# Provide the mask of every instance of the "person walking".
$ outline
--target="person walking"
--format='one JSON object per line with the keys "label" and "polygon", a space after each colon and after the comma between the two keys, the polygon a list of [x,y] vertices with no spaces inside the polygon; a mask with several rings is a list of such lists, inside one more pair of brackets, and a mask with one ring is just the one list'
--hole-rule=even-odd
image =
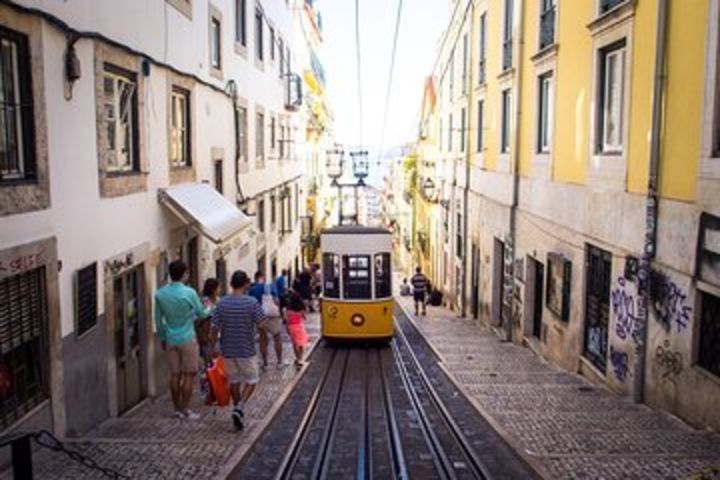
{"label": "person walking", "polygon": [[[200,355],[206,363],[210,360],[209,355],[210,351],[215,349],[210,346],[211,334],[210,315],[203,318],[196,319],[195,325],[197,340],[199,345]],[[219,281],[214,278],[207,278],[203,287],[201,300],[204,307],[211,313],[219,300],[221,290]]]}
{"label": "person walking", "polygon": [[170,263],[169,267],[170,283],[157,290],[155,294],[155,318],[157,335],[166,354],[170,376],[170,391],[175,411],[174,415],[180,418],[199,419],[199,415],[188,408],[192,396],[195,377],[198,370],[199,354],[194,322],[195,318],[206,318],[210,311],[204,307],[196,291],[183,283],[187,280],[187,266],[181,259]]}
{"label": "person walking", "polygon": [[307,345],[309,339],[304,326],[305,320],[305,313],[306,309],[304,301],[297,292],[291,290],[289,294],[287,318],[287,330],[292,342],[295,355],[295,365],[298,369],[302,367],[303,363],[303,359],[304,349]]}
{"label": "person walking", "polygon": [[283,269],[280,274],[275,280],[274,285],[275,289],[279,302],[281,316],[285,318],[288,300],[288,275],[289,273],[287,269]]}
{"label": "person walking", "polygon": [[416,272],[411,279],[411,283],[413,287],[413,294],[415,310],[415,315],[419,316],[419,306],[422,306],[422,315],[426,315],[426,307],[425,298],[427,290],[428,281],[424,274],[422,274],[420,267],[416,267]]}
{"label": "person walking", "polygon": [[255,340],[255,334],[257,327],[265,318],[261,305],[255,298],[248,295],[250,280],[244,271],[238,270],[232,274],[230,285],[233,293],[222,298],[218,303],[212,316],[212,332],[213,346],[219,333],[221,352],[224,358],[226,371],[230,384],[230,391],[234,406],[231,416],[234,425],[237,430],[242,430],[244,426],[244,410],[247,403],[254,391],[259,378]]}
{"label": "person walking", "polygon": [[282,344],[281,333],[282,321],[278,296],[274,284],[266,284],[265,277],[263,272],[257,271],[254,277],[255,281],[251,285],[249,289],[248,294],[257,300],[263,309],[266,318],[259,327],[259,344],[262,361],[262,368],[266,369],[268,365],[268,354],[269,338],[272,337],[273,339],[277,362],[277,368],[282,368]]}

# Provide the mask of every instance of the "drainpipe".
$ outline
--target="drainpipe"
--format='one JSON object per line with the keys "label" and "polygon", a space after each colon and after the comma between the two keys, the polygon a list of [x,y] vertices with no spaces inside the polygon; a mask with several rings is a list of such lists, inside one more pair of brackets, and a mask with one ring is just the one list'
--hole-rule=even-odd
{"label": "drainpipe", "polygon": [[[515,111],[515,124],[511,163],[513,180],[512,185],[512,195],[509,216],[509,236],[512,259],[510,270],[511,279],[505,283],[512,283],[514,289],[515,267],[515,260],[517,240],[517,210],[519,202],[519,185],[520,181],[519,170],[520,125],[521,113],[522,73],[522,57],[524,50],[524,39],[523,35],[524,21],[524,1],[518,0],[516,9],[518,21],[517,40],[515,50],[516,78]],[[505,285],[502,285],[504,297],[511,299],[510,310],[510,318],[504,319],[505,341],[512,341],[512,313],[513,291],[507,292]],[[502,317],[502,304],[501,306],[501,319]]]}
{"label": "drainpipe", "polygon": [[472,71],[473,73],[474,57],[473,55],[475,43],[472,38],[472,34],[474,30],[475,12],[475,4],[473,2],[470,14],[470,33],[469,40],[470,46],[467,60],[470,64],[468,69],[466,83],[468,103],[466,109],[465,130],[465,168],[463,222],[463,247],[462,286],[461,317],[466,317],[467,311],[467,278],[468,264],[469,224],[468,216],[469,212],[469,203],[471,150],[470,133],[471,113],[473,105],[473,95],[474,85]]}
{"label": "drainpipe", "polygon": [[663,101],[665,74],[666,39],[667,21],[667,0],[658,0],[656,36],[656,54],[654,72],[654,80],[650,159],[646,206],[646,216],[644,246],[638,272],[638,297],[639,301],[637,318],[638,326],[633,374],[633,401],[639,403],[643,401],[644,395],[645,373],[645,365],[647,350],[647,326],[649,317],[650,293],[650,276],[652,263],[655,258],[657,243],[658,193]]}

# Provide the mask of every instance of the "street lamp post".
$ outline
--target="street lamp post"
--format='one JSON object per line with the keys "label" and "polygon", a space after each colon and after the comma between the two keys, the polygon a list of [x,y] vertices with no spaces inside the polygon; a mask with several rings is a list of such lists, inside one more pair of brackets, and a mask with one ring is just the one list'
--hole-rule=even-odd
{"label": "street lamp post", "polygon": [[332,149],[327,150],[327,174],[332,180],[331,185],[338,187],[338,199],[339,225],[343,224],[346,217],[343,213],[343,200],[342,191],[343,187],[353,187],[355,196],[355,213],[348,217],[353,220],[355,224],[359,224],[358,205],[359,207],[358,188],[366,185],[364,179],[368,176],[369,172],[368,152],[365,150],[358,150],[350,152],[352,160],[352,172],[357,182],[351,183],[343,183],[338,180],[343,176],[344,164],[344,151],[338,144]]}

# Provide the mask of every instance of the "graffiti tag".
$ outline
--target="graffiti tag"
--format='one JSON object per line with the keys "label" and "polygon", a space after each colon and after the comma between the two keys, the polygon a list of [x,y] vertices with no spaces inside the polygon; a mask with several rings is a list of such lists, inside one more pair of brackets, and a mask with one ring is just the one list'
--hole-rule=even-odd
{"label": "graffiti tag", "polygon": [[669,340],[665,340],[663,344],[657,347],[655,360],[661,371],[661,375],[663,379],[671,380],[683,370],[683,362],[681,354],[678,352],[671,351]]}
{"label": "graffiti tag", "polygon": [[614,374],[618,381],[622,383],[626,381],[629,372],[628,359],[628,355],[626,352],[618,351],[611,346],[610,351],[610,358],[613,369]]}
{"label": "graffiti tag", "polygon": [[650,291],[651,299],[651,305],[656,318],[668,333],[674,325],[678,334],[686,329],[689,324],[692,311],[692,307],[686,304],[687,300],[687,294],[664,273],[657,271],[653,271],[651,275]]}
{"label": "graffiti tag", "polygon": [[622,277],[618,277],[618,286],[611,293],[611,299],[613,312],[616,318],[615,329],[616,334],[622,341],[632,337],[636,342],[640,327],[636,311],[636,301],[632,294],[627,291],[626,279]]}

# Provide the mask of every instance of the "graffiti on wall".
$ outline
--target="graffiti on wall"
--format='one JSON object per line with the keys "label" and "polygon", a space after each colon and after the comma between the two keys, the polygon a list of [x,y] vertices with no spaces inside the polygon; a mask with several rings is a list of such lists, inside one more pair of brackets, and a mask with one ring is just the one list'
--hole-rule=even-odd
{"label": "graffiti on wall", "polygon": [[659,345],[656,350],[655,361],[660,370],[662,378],[666,380],[674,381],[674,378],[682,372],[683,368],[683,361],[682,356],[679,352],[671,350],[669,340],[664,340],[663,345]]}
{"label": "graffiti on wall", "polygon": [[637,342],[640,329],[640,323],[637,316],[638,306],[637,301],[635,297],[628,287],[627,280],[623,277],[619,277],[617,281],[617,286],[611,291],[611,297],[612,309],[615,316],[615,332],[618,338],[625,340],[631,338]]}
{"label": "graffiti on wall", "polygon": [[610,359],[615,377],[619,382],[624,383],[626,380],[629,373],[629,358],[627,353],[621,351],[615,350],[611,345],[610,350]]}
{"label": "graffiti on wall", "polygon": [[674,326],[679,334],[688,327],[691,318],[692,308],[688,303],[688,295],[677,284],[672,281],[668,275],[662,272],[653,270],[651,274],[650,291],[651,307],[656,319],[662,325],[666,332],[670,332]]}

